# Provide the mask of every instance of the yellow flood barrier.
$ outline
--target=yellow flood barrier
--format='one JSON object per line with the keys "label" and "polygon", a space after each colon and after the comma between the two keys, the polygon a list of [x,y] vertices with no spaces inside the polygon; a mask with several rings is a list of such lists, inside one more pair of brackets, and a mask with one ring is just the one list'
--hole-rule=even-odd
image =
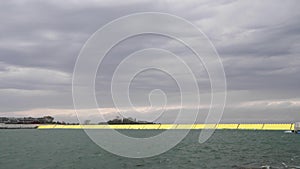
{"label": "yellow flood barrier", "polygon": [[239,124],[238,127],[238,129],[249,130],[262,130],[264,125],[265,124]]}
{"label": "yellow flood barrier", "polygon": [[38,129],[52,129],[57,125],[40,125],[39,124]]}
{"label": "yellow flood barrier", "polygon": [[291,130],[291,128],[292,124],[266,124],[263,126],[263,130]]}
{"label": "yellow flood barrier", "polygon": [[179,124],[161,124],[159,128],[160,129],[164,130],[171,129],[176,129],[178,125]]}
{"label": "yellow flood barrier", "polygon": [[292,124],[291,129],[291,130],[295,130],[294,129],[295,124]]}
{"label": "yellow flood barrier", "polygon": [[[139,130],[140,129],[144,129],[144,125],[140,124],[135,124],[137,125],[129,125],[131,126],[127,129],[135,129]],[[111,127],[113,127],[112,125]]]}
{"label": "yellow flood barrier", "polygon": [[144,126],[143,124],[143,129],[159,129],[161,124],[145,124]]}
{"label": "yellow flood barrier", "polygon": [[[176,127],[176,128],[174,128],[174,129],[194,129],[195,125],[192,124],[178,124]],[[173,129],[173,128],[172,128]]]}
{"label": "yellow flood barrier", "polygon": [[195,124],[194,127],[194,129],[204,129],[205,125],[203,124]]}
{"label": "yellow flood barrier", "polygon": [[125,129],[136,130],[140,129],[145,130],[149,129],[150,130],[155,130],[162,129],[160,130],[173,129],[226,129],[230,129],[251,130],[293,130],[294,128],[294,124],[216,124],[163,124],[137,124],[129,125],[131,124],[117,125],[60,125],[56,124],[58,125],[40,125],[39,124],[38,129]]}
{"label": "yellow flood barrier", "polygon": [[217,127],[217,129],[238,129],[239,124],[218,124]]}

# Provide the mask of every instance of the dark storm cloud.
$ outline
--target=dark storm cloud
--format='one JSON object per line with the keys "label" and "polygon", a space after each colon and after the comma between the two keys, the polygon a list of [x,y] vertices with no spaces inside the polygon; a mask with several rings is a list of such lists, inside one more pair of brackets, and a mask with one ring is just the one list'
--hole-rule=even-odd
{"label": "dark storm cloud", "polygon": [[[1,32],[0,45],[0,112],[26,110],[38,108],[72,108],[71,85],[72,72],[79,52],[86,40],[97,30],[105,24],[119,17],[136,12],[165,12],[183,17],[199,27],[212,41],[223,60],[228,86],[228,111],[241,112],[241,118],[249,114],[260,116],[256,113],[265,109],[258,109],[235,107],[249,101],[265,100],[271,102],[275,102],[279,100],[294,100],[299,98],[300,68],[299,56],[300,52],[300,13],[298,9],[299,3],[298,1],[209,1],[172,2],[166,1],[128,1],[124,2],[110,1],[104,2],[86,1],[82,2],[74,1],[13,1],[2,1],[0,7]],[[196,74],[200,89],[204,93],[209,92],[209,82],[207,74],[201,63],[197,63],[191,58],[192,53],[184,49],[182,45],[166,38],[145,36],[144,39],[136,37],[121,44],[107,56],[104,66],[99,68],[99,73],[96,81],[97,95],[99,100],[105,101],[111,77],[115,68],[122,59],[134,51],[149,47],[161,47],[169,50],[188,60],[188,64]],[[142,93],[134,99],[144,97],[149,89],[170,86],[167,91],[174,97],[178,92],[171,81],[165,82],[166,78],[154,72],[149,72],[135,81],[135,85],[132,86],[137,94]],[[291,112],[291,107],[280,104],[278,110],[287,113]],[[160,60],[167,65],[173,65],[171,60]],[[228,113],[225,118],[235,117],[236,115]],[[171,27],[169,31],[184,31]],[[298,107],[293,107],[293,111],[300,110]],[[108,101],[106,107],[112,106]],[[268,113],[274,109],[268,109]],[[279,117],[280,112],[276,111]],[[295,118],[294,114],[290,117]]]}

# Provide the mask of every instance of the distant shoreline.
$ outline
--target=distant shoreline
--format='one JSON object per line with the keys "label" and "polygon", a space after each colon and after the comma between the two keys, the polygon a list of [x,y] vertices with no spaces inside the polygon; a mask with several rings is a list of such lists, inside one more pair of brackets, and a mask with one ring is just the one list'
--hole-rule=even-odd
{"label": "distant shoreline", "polygon": [[40,126],[37,124],[8,124],[0,123],[0,129],[36,129]]}

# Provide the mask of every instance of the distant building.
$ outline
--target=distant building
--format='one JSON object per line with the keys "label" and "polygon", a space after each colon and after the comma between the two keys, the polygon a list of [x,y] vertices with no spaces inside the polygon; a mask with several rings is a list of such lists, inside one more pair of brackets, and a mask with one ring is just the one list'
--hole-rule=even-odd
{"label": "distant building", "polygon": [[23,117],[19,118],[11,117],[0,117],[0,123],[11,124],[49,124],[53,123],[54,118],[50,116],[45,116],[43,117],[38,118],[28,117]]}
{"label": "distant building", "polygon": [[108,121],[105,123],[112,124],[154,124],[153,122],[141,121],[137,121],[137,120],[130,117],[128,118],[122,118],[122,119],[118,117],[116,118]]}
{"label": "distant building", "polygon": [[294,131],[296,132],[300,131],[300,122],[296,122],[294,125]]}
{"label": "distant building", "polygon": [[0,117],[0,123],[4,123],[9,121],[9,118],[5,117]]}

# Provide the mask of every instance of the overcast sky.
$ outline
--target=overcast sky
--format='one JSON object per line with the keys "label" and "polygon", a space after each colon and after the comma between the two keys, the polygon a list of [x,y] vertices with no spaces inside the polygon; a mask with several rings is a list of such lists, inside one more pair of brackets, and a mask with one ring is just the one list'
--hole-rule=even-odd
{"label": "overcast sky", "polygon": [[[59,1],[11,0],[1,2],[0,9],[0,82],[0,116],[40,116],[49,115],[53,116],[58,120],[77,122],[72,99],[72,75],[75,63],[81,48],[90,36],[101,27],[113,20],[126,15],[138,12],[161,12],[176,15],[190,21],[205,33],[218,51],[223,63],[227,81],[227,101],[222,122],[289,122],[300,121],[300,19],[299,1],[282,1],[278,0],[266,1],[198,1],[115,1],[95,1],[89,0],[83,1],[73,0]],[[172,39],[150,35],[145,35],[129,39],[116,46],[106,57],[99,69],[96,81],[96,96],[101,105],[98,109],[110,119],[117,115],[111,100],[108,95],[110,91],[110,79],[116,67],[127,55],[138,50],[146,48],[162,48],[171,51],[190,62],[191,69],[195,71],[202,96],[209,98],[210,86],[207,74],[202,65],[193,62],[192,53]],[[159,122],[172,122],[180,106],[178,105],[179,91],[173,79],[158,71],[153,70],[140,73],[131,85],[131,100],[142,113],[135,113],[124,110],[125,116],[129,116],[144,120],[155,120]],[[165,113],[160,117],[156,111],[143,111],[148,105],[148,95],[150,90],[159,89],[166,91],[168,98],[168,103]],[[199,123],[205,118],[209,104],[204,101],[201,105]],[[156,62],[173,65],[173,59],[164,59],[157,56]],[[183,108],[187,111],[194,109],[193,105]],[[87,112],[87,119],[93,118]]]}

